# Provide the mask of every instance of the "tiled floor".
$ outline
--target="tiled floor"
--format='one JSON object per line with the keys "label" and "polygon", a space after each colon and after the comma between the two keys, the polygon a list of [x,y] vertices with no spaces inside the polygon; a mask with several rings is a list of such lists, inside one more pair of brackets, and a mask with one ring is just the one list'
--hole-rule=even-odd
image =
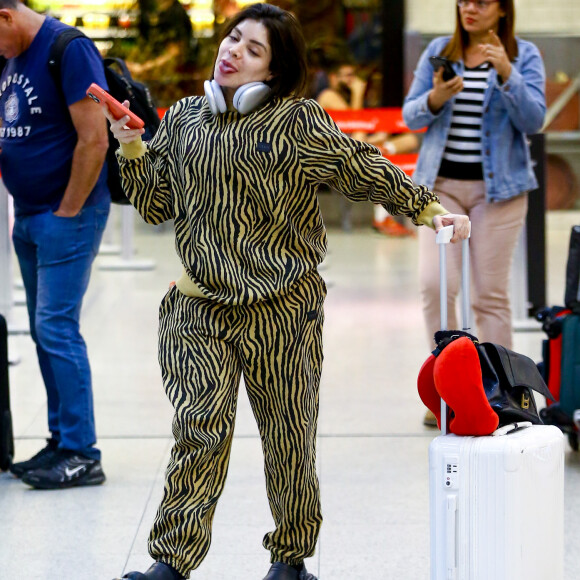
{"label": "tiled floor", "polygon": [[[347,233],[332,228],[329,233],[330,254],[324,274],[329,283],[325,328],[325,363],[322,382],[318,456],[325,520],[316,554],[306,565],[322,580],[427,580],[429,573],[428,444],[436,433],[422,426],[423,409],[415,388],[417,371],[429,352],[421,321],[417,288],[416,239],[386,239],[364,227]],[[156,356],[157,307],[169,281],[179,274],[170,231],[135,224],[136,258],[154,260],[154,270],[114,271],[98,268],[113,258],[99,256],[85,303],[83,330],[90,351],[94,376],[97,424],[107,482],[104,486],[53,492],[33,491],[8,474],[0,474],[0,578],[14,580],[109,580],[129,570],[145,570],[150,563],[145,542],[162,489],[163,475],[171,444],[171,409],[162,392]],[[272,528],[264,487],[260,444],[251,411],[242,388],[228,483],[216,513],[212,548],[206,560],[190,577],[200,580],[261,580],[268,568],[268,555],[261,545],[263,534]],[[45,398],[30,337],[16,334],[10,338],[11,355],[21,362],[11,368],[12,405],[18,461],[39,450],[46,435]],[[580,455],[566,449],[566,580],[577,578],[580,559]],[[579,215],[557,214],[548,216],[549,301],[560,304],[570,223],[580,223]],[[515,348],[538,360],[542,334],[536,330],[515,333]],[[15,306],[11,322],[15,329],[25,320],[23,306]],[[535,508],[542,509],[542,497]]]}

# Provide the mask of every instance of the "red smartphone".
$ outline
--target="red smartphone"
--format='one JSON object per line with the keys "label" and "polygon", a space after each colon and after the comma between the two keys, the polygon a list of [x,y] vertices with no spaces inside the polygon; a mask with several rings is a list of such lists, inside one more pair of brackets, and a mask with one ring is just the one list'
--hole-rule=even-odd
{"label": "red smartphone", "polygon": [[126,125],[129,129],[139,129],[144,127],[145,122],[141,119],[107,92],[95,83],[92,83],[87,90],[86,94],[97,103],[105,102],[116,120],[128,115],[130,118]]}

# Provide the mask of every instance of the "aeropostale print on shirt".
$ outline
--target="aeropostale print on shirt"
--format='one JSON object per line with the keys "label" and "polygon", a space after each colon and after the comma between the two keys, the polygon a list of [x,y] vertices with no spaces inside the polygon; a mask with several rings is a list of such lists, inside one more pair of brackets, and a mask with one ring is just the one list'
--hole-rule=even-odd
{"label": "aeropostale print on shirt", "polygon": [[[63,53],[61,85],[57,86],[49,70],[48,63],[51,47],[58,34],[69,27],[53,18],[46,17],[40,29],[27,49],[16,57],[8,60],[0,75],[0,146],[2,150],[0,165],[3,180],[13,198],[17,215],[25,215],[57,209],[70,177],[72,157],[77,141],[77,135],[69,113],[68,106],[86,97],[86,88],[93,82],[106,86],[102,60],[94,44],[88,39],[74,39]],[[106,169],[104,169],[86,205],[92,205],[109,196],[106,184]]]}

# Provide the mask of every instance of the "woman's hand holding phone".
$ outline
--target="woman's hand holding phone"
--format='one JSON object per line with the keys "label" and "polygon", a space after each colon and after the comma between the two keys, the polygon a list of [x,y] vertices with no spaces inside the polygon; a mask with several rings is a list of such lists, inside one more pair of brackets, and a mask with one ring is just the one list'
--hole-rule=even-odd
{"label": "woman's hand holding phone", "polygon": [[443,68],[441,67],[433,72],[433,89],[430,91],[428,99],[428,106],[433,113],[437,113],[445,104],[450,99],[463,90],[463,79],[461,76],[457,75],[447,81],[443,80]]}
{"label": "woman's hand holding phone", "polygon": [[93,82],[87,90],[87,95],[101,106],[106,117],[110,123],[110,129],[116,139],[122,143],[130,143],[139,139],[144,132],[144,122],[128,109],[130,104],[127,100],[121,103]]}
{"label": "woman's hand holding phone", "polygon": [[[115,118],[106,103],[101,103],[105,115],[110,123],[110,129],[116,139],[121,143],[127,144],[140,139],[142,134],[145,132],[144,128],[131,129],[127,124],[130,120],[130,116],[126,115],[118,119]],[[129,107],[129,101],[124,101],[122,106]]]}

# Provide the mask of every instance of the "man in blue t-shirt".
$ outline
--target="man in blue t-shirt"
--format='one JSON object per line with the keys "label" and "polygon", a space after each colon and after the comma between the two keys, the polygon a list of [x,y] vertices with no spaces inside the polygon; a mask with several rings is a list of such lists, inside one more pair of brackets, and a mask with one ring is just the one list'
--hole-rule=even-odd
{"label": "man in blue t-shirt", "polygon": [[50,47],[66,25],[33,11],[16,0],[0,0],[0,55],[8,59],[0,77],[0,168],[3,180],[14,201],[15,217],[13,240],[25,288],[32,337],[36,345],[40,369],[47,392],[50,439],[44,448],[29,460],[13,464],[11,470],[26,483],[36,488],[53,489],[100,484],[105,480],[96,443],[91,375],[86,346],[79,327],[82,300],[88,285],[92,264],[98,249],[109,211],[110,197],[106,184],[107,174],[104,162],[108,145],[107,127],[100,109],[85,94],[92,81],[107,89],[102,60],[93,43],[88,38],[76,38],[68,44],[62,59],[60,87],[52,77],[48,65]]}

